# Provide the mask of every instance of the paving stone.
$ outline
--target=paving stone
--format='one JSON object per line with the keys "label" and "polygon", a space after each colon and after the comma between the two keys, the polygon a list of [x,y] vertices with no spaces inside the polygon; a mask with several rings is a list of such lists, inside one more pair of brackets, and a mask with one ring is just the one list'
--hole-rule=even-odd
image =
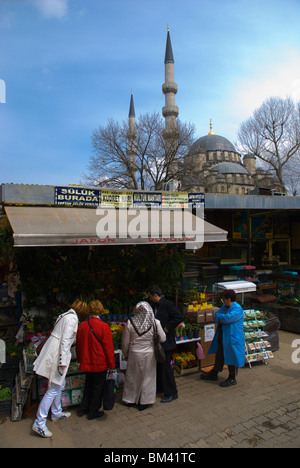
{"label": "paving stone", "polygon": [[238,376],[238,385],[231,389],[223,389],[218,385],[227,375],[227,371],[222,373],[220,382],[208,383],[199,379],[199,374],[181,376],[176,380],[179,393],[179,399],[169,404],[161,404],[159,395],[154,405],[143,412],[124,406],[121,401],[122,393],[118,392],[115,408],[100,420],[92,421],[77,416],[75,408],[71,408],[72,417],[54,424],[49,421],[49,428],[53,433],[51,440],[45,440],[32,433],[31,428],[34,417],[24,416],[21,421],[11,423],[10,416],[0,416],[0,448],[51,448],[60,447],[113,449],[114,448],[179,448],[199,449],[204,448],[263,448],[300,447],[300,403],[299,386],[300,366],[292,363],[290,357],[291,343],[298,335],[280,332],[280,349],[274,353],[274,359],[266,366],[257,366],[241,369]]}

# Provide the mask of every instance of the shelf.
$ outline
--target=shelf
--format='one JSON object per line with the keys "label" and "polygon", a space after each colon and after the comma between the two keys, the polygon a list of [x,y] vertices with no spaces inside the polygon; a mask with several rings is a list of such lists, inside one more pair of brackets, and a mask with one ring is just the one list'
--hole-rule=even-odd
{"label": "shelf", "polygon": [[197,338],[182,340],[176,340],[176,345],[187,343],[195,342],[200,341],[201,341],[201,338],[199,337]]}

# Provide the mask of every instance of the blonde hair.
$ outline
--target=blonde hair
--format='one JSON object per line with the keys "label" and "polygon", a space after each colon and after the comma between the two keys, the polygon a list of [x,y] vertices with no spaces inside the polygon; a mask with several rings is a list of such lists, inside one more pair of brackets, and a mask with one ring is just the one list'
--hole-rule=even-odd
{"label": "blonde hair", "polygon": [[88,307],[87,303],[79,299],[76,299],[71,306],[72,309],[75,310],[75,311],[79,317],[80,318],[81,318],[87,315],[88,311]]}
{"label": "blonde hair", "polygon": [[87,313],[89,316],[94,315],[103,315],[104,313],[104,308],[102,304],[99,300],[92,300],[88,305],[88,309]]}

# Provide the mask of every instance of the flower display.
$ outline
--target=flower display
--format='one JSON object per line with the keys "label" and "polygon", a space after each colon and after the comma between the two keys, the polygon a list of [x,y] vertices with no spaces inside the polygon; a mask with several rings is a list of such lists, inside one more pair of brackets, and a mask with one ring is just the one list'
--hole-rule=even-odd
{"label": "flower display", "polygon": [[196,357],[193,353],[189,352],[182,352],[180,353],[174,353],[173,352],[172,357],[176,365],[182,369],[195,366],[197,361]]}

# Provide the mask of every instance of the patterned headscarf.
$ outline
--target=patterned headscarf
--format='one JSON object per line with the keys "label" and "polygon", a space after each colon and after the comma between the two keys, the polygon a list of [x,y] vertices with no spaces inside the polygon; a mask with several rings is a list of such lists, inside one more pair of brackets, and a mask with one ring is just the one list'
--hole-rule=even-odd
{"label": "patterned headscarf", "polygon": [[143,302],[139,302],[134,309],[134,316],[131,320],[134,324],[135,327],[139,333],[141,335],[150,329],[151,327],[154,322],[154,315],[153,310],[149,303],[148,303],[144,301]]}

